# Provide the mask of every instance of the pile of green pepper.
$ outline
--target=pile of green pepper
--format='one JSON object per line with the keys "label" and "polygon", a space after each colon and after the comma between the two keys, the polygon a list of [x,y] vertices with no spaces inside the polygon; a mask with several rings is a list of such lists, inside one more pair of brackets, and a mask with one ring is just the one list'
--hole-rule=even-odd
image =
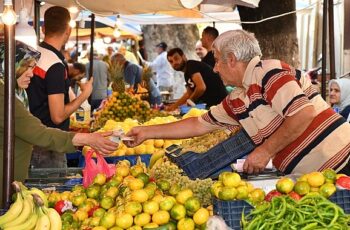
{"label": "pile of green pepper", "polygon": [[281,196],[275,197],[269,202],[264,203],[252,210],[251,213],[246,216],[242,215],[242,227],[246,230],[271,230],[275,229],[307,230],[325,229],[330,230],[345,230],[350,229],[350,215],[346,214],[342,208],[317,193],[310,193],[302,198],[298,201],[296,201],[289,196]]}

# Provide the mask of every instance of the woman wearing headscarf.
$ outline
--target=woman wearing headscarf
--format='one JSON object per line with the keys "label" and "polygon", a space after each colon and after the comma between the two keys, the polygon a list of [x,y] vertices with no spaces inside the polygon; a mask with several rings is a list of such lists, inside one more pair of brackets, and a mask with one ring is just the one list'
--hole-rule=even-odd
{"label": "woman wearing headscarf", "polygon": [[350,111],[350,79],[344,78],[340,79],[338,79],[330,80],[329,85],[329,92],[330,102],[332,105],[335,111],[339,112],[349,123],[350,121],[350,115],[349,117]]}
{"label": "woman wearing headscarf", "polygon": [[[15,102],[15,115],[14,119],[15,127],[14,179],[22,182],[26,178],[31,158],[33,144],[39,146],[62,153],[75,151],[75,146],[79,146],[88,145],[103,154],[110,154],[119,146],[105,137],[112,135],[112,132],[100,133],[77,133],[67,132],[53,128],[49,128],[43,125],[40,120],[33,116],[25,107],[22,100],[19,99],[20,92],[29,85],[32,74],[32,70],[35,65],[36,61],[40,56],[40,53],[25,44],[20,42],[16,42],[16,59],[17,95]],[[3,168],[3,147],[4,125],[4,84],[2,79],[0,83],[0,168]],[[0,60],[1,72],[3,73],[4,45],[0,41]],[[2,181],[2,176],[3,170],[0,170],[0,181]],[[0,197],[2,194],[2,183],[0,183]],[[0,74],[1,78],[6,78],[4,74]]]}

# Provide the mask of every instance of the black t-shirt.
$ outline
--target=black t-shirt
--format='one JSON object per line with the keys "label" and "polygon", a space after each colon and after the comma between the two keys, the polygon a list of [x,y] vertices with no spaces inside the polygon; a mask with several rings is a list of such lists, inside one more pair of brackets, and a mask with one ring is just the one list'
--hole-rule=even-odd
{"label": "black t-shirt", "polygon": [[215,60],[213,51],[209,51],[206,55],[202,60],[202,62],[206,63],[207,64],[213,68],[214,68],[215,64]]}
{"label": "black t-shirt", "polygon": [[52,46],[44,42],[43,41],[38,49],[41,53],[41,57],[33,71],[34,75],[27,90],[30,112],[35,116],[40,119],[43,124],[49,127],[58,128],[62,130],[69,130],[69,117],[57,126],[51,119],[48,101],[48,95],[57,94],[64,94],[64,103],[69,104],[69,90],[70,82],[68,76],[68,67],[62,54]]}
{"label": "black t-shirt", "polygon": [[206,86],[206,90],[201,97],[197,99],[196,103],[206,103],[208,107],[219,104],[222,100],[226,97],[227,93],[226,89],[219,75],[213,72],[213,70],[207,64],[194,60],[190,60],[186,62],[185,72],[184,75],[187,87],[189,87],[193,92],[196,86],[192,80],[193,73],[200,73],[204,82]]}

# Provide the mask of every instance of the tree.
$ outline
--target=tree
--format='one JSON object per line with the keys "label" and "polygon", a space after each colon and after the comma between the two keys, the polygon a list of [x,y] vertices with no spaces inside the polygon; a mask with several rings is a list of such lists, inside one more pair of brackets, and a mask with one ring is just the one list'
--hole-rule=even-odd
{"label": "tree", "polygon": [[177,47],[181,48],[185,52],[188,59],[197,59],[195,52],[195,44],[199,38],[199,34],[198,29],[196,25],[192,24],[182,25],[151,25],[143,26],[142,29],[143,34],[145,47],[148,57],[150,61],[154,60],[157,55],[155,51],[155,46],[162,41],[167,43],[169,49]]}
{"label": "tree", "polygon": [[[243,29],[254,33],[259,42],[263,55],[263,59],[279,59],[298,68],[300,65],[298,47],[298,43],[296,33],[296,13],[291,14],[255,24],[242,23]],[[242,6],[238,6],[239,14],[242,22],[249,22],[258,21],[270,17],[282,14],[288,12],[295,11],[295,0],[261,0],[258,8],[250,8]]]}

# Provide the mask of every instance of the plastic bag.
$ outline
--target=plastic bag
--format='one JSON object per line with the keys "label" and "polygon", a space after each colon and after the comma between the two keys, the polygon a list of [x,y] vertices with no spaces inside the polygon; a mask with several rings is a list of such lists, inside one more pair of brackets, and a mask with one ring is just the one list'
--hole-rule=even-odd
{"label": "plastic bag", "polygon": [[[115,173],[116,168],[114,164],[108,164],[104,158],[103,156],[102,156],[97,152],[91,149],[86,152],[85,159],[85,168],[82,170],[83,174],[83,184],[85,188],[89,186],[93,181],[95,177],[98,173],[102,173],[106,175],[107,179],[108,178],[112,177]],[[96,154],[97,162],[92,158],[93,153],[95,153]]]}

